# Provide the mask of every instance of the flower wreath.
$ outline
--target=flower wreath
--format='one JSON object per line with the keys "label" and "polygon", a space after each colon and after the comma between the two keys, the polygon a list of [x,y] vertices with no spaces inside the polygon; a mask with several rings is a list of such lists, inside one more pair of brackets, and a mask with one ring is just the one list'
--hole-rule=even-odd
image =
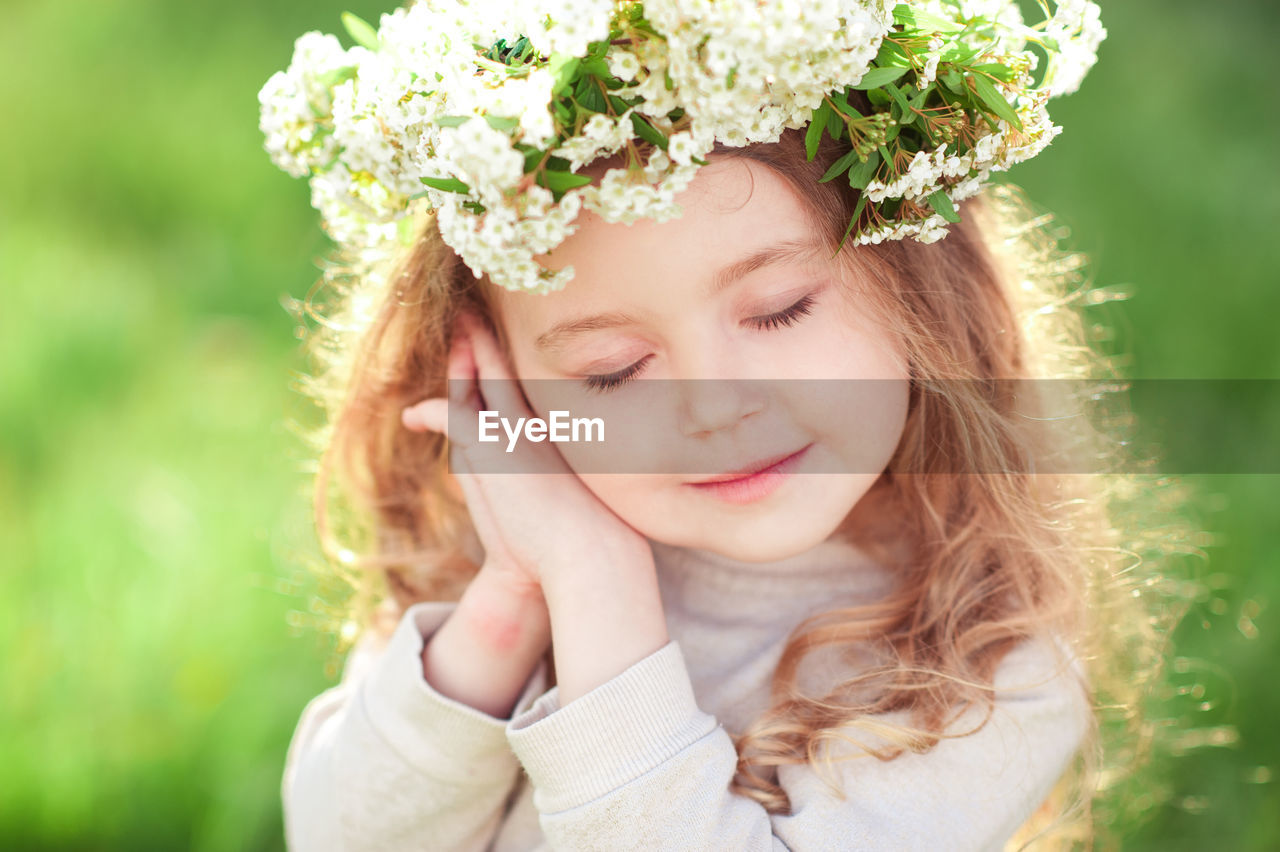
{"label": "flower wreath", "polygon": [[[294,177],[309,177],[312,200],[330,237],[359,264],[371,266],[411,239],[414,215],[434,210],[441,236],[476,274],[512,290],[540,292],[562,288],[573,275],[572,267],[555,269],[535,261],[570,235],[584,206],[609,222],[663,221],[681,213],[673,197],[687,186],[713,147],[777,141],[784,130],[804,128],[807,153],[812,160],[824,134],[846,146],[821,180],[846,180],[861,196],[844,238],[863,244],[908,237],[932,243],[957,221],[956,203],[977,193],[990,174],[1040,153],[1060,131],[1045,110],[1048,98],[1077,90],[1105,34],[1095,2],[1038,0],[1045,18],[1032,26],[1024,22],[1017,0],[777,0],[422,0],[382,16],[378,29],[347,12],[342,20],[355,45],[344,49],[335,36],[310,31],[298,38],[288,69],[274,74],[259,92],[265,146],[275,164]],[[595,179],[579,171],[599,157],[622,156],[624,163]]]}

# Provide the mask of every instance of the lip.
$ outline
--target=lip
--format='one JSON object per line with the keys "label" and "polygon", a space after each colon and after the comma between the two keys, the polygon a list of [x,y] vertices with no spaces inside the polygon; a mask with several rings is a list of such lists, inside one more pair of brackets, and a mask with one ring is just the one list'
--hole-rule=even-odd
{"label": "lip", "polygon": [[800,449],[786,454],[763,459],[744,468],[696,482],[684,483],[700,492],[733,503],[747,503],[762,499],[772,493],[787,479],[809,449],[813,446],[812,442]]}

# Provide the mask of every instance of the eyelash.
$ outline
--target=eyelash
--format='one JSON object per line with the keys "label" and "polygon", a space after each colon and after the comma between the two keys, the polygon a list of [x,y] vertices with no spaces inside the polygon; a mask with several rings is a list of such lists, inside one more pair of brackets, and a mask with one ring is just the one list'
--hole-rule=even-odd
{"label": "eyelash", "polygon": [[[753,318],[749,321],[759,330],[774,330],[793,325],[801,318],[810,314],[815,300],[814,296],[810,294],[803,297],[798,301],[784,310],[762,317]],[[622,370],[610,374],[585,376],[584,383],[588,389],[598,391],[609,391],[624,384],[638,374],[652,356],[645,357]]]}
{"label": "eyelash", "polygon": [[589,375],[584,378],[584,382],[588,389],[598,391],[607,391],[622,385],[638,374],[644,365],[653,356],[647,356],[622,370],[613,373],[601,375]]}
{"label": "eyelash", "polygon": [[794,324],[802,317],[811,313],[814,301],[814,296],[810,294],[803,297],[791,306],[773,314],[762,317],[752,319],[753,324],[758,328],[764,330],[775,330],[784,326],[789,326]]}

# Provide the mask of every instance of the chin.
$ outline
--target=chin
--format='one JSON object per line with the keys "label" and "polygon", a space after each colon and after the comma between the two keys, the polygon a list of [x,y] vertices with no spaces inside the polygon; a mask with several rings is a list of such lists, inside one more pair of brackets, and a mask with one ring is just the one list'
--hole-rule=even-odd
{"label": "chin", "polygon": [[775,518],[750,520],[740,524],[726,524],[718,529],[704,531],[702,543],[695,546],[741,562],[772,562],[787,559],[806,552],[826,540],[838,527],[845,513],[831,513],[829,518],[809,514],[802,518],[779,516]]}
{"label": "chin", "polygon": [[785,560],[803,553],[821,543],[827,536],[793,537],[783,540],[776,536],[749,537],[738,537],[730,539],[718,538],[693,545],[698,549],[712,552],[729,559],[747,563],[764,563]]}
{"label": "chin", "polygon": [[801,554],[823,542],[839,529],[856,503],[865,493],[871,482],[860,482],[864,477],[840,477],[824,475],[819,486],[801,485],[801,497],[774,507],[759,506],[743,512],[741,507],[716,508],[703,512],[693,511],[670,516],[682,519],[679,528],[660,525],[647,534],[651,538],[668,544],[705,550],[727,558],[749,563],[778,561]]}

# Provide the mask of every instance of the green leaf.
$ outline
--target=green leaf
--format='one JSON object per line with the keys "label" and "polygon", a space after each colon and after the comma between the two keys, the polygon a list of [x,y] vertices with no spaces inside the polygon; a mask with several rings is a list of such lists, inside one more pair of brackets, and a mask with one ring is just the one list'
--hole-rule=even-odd
{"label": "green leaf", "polygon": [[838,110],[848,116],[860,119],[864,117],[857,109],[848,103],[848,94],[846,90],[832,94],[830,97]]}
{"label": "green leaf", "polygon": [[607,79],[613,76],[606,61],[602,58],[596,57],[592,57],[581,61],[581,67],[584,73]]}
{"label": "green leaf", "polygon": [[359,45],[371,51],[379,51],[380,45],[376,30],[370,24],[351,12],[342,12],[341,19],[344,27],[355,42]]}
{"label": "green leaf", "polygon": [[1023,129],[1022,122],[1008,102],[989,79],[976,73],[970,77],[974,82],[975,90],[980,99],[994,112],[1001,118],[1019,130]]}
{"label": "green leaf", "polygon": [[885,68],[875,67],[866,72],[861,81],[851,88],[865,91],[879,88],[895,81],[904,75],[909,70],[905,67],[889,67]]}
{"label": "green leaf", "polygon": [[805,146],[808,161],[812,161],[816,154],[821,138],[822,131],[826,127],[831,108],[828,102],[824,100],[822,104],[813,112],[810,122],[805,134]]}
{"label": "green leaf", "polygon": [[962,75],[955,68],[951,68],[937,77],[949,90],[956,94],[965,94],[965,89]]}
{"label": "green leaf", "polygon": [[956,212],[951,198],[947,195],[945,190],[939,190],[927,197],[930,205],[936,213],[940,214],[945,220],[951,223],[957,223],[961,221],[960,218]]}
{"label": "green leaf", "polygon": [[973,66],[972,70],[978,72],[993,76],[1003,81],[1008,81],[1013,79],[1015,71],[1007,66],[997,63],[987,63]]}
{"label": "green leaf", "polygon": [[608,105],[604,95],[595,83],[596,78],[590,77],[582,77],[579,86],[580,91],[576,92],[576,96],[581,106],[595,112],[604,113],[608,112]]}
{"label": "green leaf", "polygon": [[819,180],[819,182],[828,182],[844,172],[858,160],[856,149],[850,151],[833,163]]}
{"label": "green leaf", "polygon": [[665,134],[656,129],[640,114],[633,112],[631,116],[631,121],[636,134],[645,141],[650,143],[665,151],[668,147],[668,139]]}
{"label": "green leaf", "polygon": [[844,121],[839,112],[835,109],[828,109],[827,113],[826,126],[827,132],[830,137],[835,140],[839,140],[843,138],[846,127]]}
{"label": "green leaf", "polygon": [[888,83],[883,87],[899,106],[901,111],[901,116],[904,124],[908,124],[915,119],[915,115],[911,110],[910,105],[898,86]]}
{"label": "green leaf", "polygon": [[880,67],[897,66],[910,66],[910,60],[903,48],[895,42],[887,40],[883,40],[873,64]]}
{"label": "green leaf", "polygon": [[457,127],[465,123],[475,116],[466,115],[445,115],[438,116],[433,119],[438,126],[445,127]]}
{"label": "green leaf", "polygon": [[527,174],[535,170],[542,161],[545,152],[531,146],[516,146],[523,152],[524,158],[523,172]]}
{"label": "green leaf", "polygon": [[566,54],[554,53],[549,59],[547,66],[554,80],[552,90],[556,94],[562,94],[568,91],[574,76],[579,69],[580,59]]}
{"label": "green leaf", "polygon": [[592,179],[588,176],[565,171],[545,170],[538,175],[538,183],[558,194],[563,193],[570,189],[590,184]]}
{"label": "green leaf", "polygon": [[848,178],[850,186],[855,189],[864,190],[874,177],[878,171],[882,161],[881,154],[877,151],[871,153],[866,161],[860,163],[850,170]]}
{"label": "green leaf", "polygon": [[940,61],[958,64],[967,64],[980,53],[979,48],[966,46],[963,42],[954,44],[940,54]]}
{"label": "green leaf", "polygon": [[896,174],[896,169],[894,169],[894,161],[886,145],[880,145],[876,149],[883,161],[889,168],[892,173]]}
{"label": "green leaf", "polygon": [[465,194],[470,191],[470,187],[465,183],[455,178],[420,177],[420,181],[425,185],[443,191]]}
{"label": "green leaf", "polygon": [[896,5],[893,11],[894,22],[906,28],[910,28],[928,32],[956,32],[965,28],[953,20],[934,15],[904,3]]}
{"label": "green leaf", "polygon": [[858,202],[837,248],[837,253],[843,249],[844,245],[853,229],[860,217],[867,203],[867,198],[865,194],[861,194]]}
{"label": "green leaf", "polygon": [[496,130],[504,132],[509,132],[519,126],[519,119],[500,116],[486,114],[484,117],[487,123]]}
{"label": "green leaf", "polygon": [[317,77],[317,82],[324,88],[331,89],[335,87],[340,83],[355,77],[357,67],[353,65],[333,69],[328,72]]}

